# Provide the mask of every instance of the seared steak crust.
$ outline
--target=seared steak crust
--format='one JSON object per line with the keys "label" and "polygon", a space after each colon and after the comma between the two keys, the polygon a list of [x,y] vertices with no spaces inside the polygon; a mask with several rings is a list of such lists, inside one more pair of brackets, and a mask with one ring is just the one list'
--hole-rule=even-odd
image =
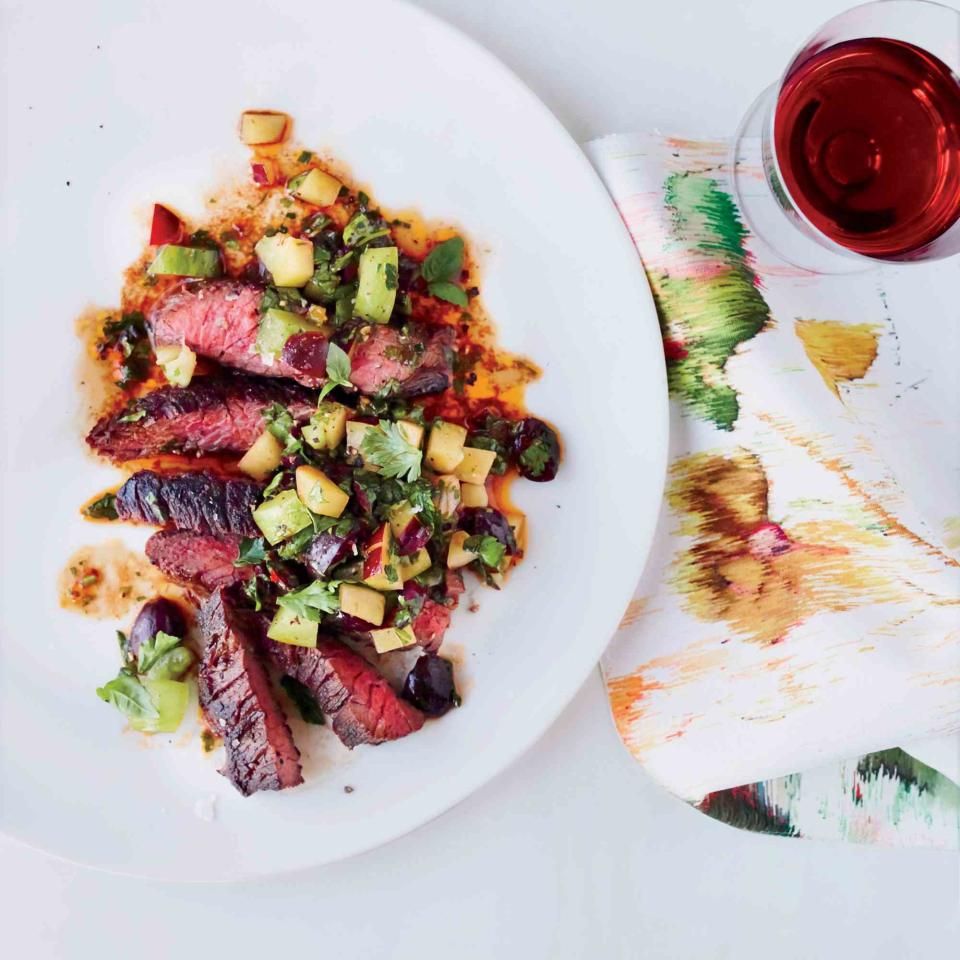
{"label": "seared steak crust", "polygon": [[145,547],[146,556],[163,574],[171,579],[209,591],[243,581],[253,576],[258,568],[251,566],[235,567],[234,562],[238,559],[240,537],[233,535],[218,536],[190,531],[169,530],[156,532],[148,540]]}
{"label": "seared steak crust", "polygon": [[260,483],[244,479],[225,479],[207,472],[186,472],[178,474],[161,474],[145,469],[134,474],[117,491],[115,505],[119,519],[143,522],[160,526],[171,526],[175,529],[214,534],[236,534],[253,537],[260,534],[252,517],[252,511],[258,501],[261,489]]}
{"label": "seared steak crust", "polygon": [[431,327],[421,324],[409,324],[405,334],[393,327],[373,326],[354,346],[351,352],[351,381],[361,393],[371,395],[385,390],[391,396],[412,397],[441,392],[449,387],[452,382],[455,332],[451,327]]}
{"label": "seared steak crust", "polygon": [[120,413],[101,418],[88,435],[87,442],[96,452],[116,462],[151,456],[167,452],[185,453],[247,450],[265,429],[262,411],[273,403],[279,403],[288,409],[297,421],[306,421],[314,410],[313,398],[309,392],[294,384],[236,375],[215,375],[195,378],[188,387],[162,387],[134,401]]}
{"label": "seared steak crust", "polygon": [[270,656],[280,670],[304,684],[315,697],[322,711],[330,717],[333,730],[349,749],[361,744],[376,744],[401,738],[420,729],[424,721],[423,713],[398,696],[373,665],[340,641],[321,636],[316,648],[297,647],[272,641],[264,636],[263,642]]}
{"label": "seared steak crust", "polygon": [[262,663],[255,649],[255,638],[260,628],[233,607],[219,588],[206,601],[200,611],[199,621],[204,640],[204,648],[198,672],[200,704],[213,731],[223,737],[227,761],[222,772],[244,796],[262,790],[279,790],[302,783],[300,755]]}

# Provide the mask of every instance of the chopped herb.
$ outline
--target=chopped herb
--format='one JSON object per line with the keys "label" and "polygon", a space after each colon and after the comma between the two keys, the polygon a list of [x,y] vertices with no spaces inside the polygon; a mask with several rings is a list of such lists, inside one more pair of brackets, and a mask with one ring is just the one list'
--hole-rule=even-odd
{"label": "chopped herb", "polygon": [[386,263],[384,266],[385,276],[385,286],[387,290],[396,290],[398,286],[398,272],[397,267],[390,263]]}
{"label": "chopped herb", "polygon": [[544,471],[552,458],[551,451],[545,441],[541,438],[537,438],[520,454],[519,461],[527,470],[532,477],[539,477]]}
{"label": "chopped herb", "polygon": [[125,668],[120,671],[117,677],[96,689],[97,696],[102,700],[113,705],[125,715],[134,719],[149,720],[159,720],[159,712],[147,690],[133,672]]}
{"label": "chopped herb", "polygon": [[325,723],[324,716],[316,699],[308,687],[301,682],[290,676],[283,676],[280,681],[281,687],[296,707],[302,719],[309,724],[321,725]]}
{"label": "chopped herb", "polygon": [[118,515],[115,504],[116,498],[115,493],[109,492],[98,498],[84,507],[83,512],[86,516],[95,519],[103,519],[114,520],[118,518]]}
{"label": "chopped herb", "polygon": [[101,359],[111,352],[118,352],[123,361],[118,368],[116,382],[122,389],[134,382],[143,381],[148,375],[152,356],[148,338],[145,319],[142,312],[123,313],[119,320],[109,319],[104,323],[102,335],[96,346]]}
{"label": "chopped herb", "polygon": [[359,248],[369,243],[373,240],[382,237],[389,236],[389,229],[384,221],[378,217],[373,218],[362,210],[355,214],[343,229],[343,241],[346,246],[353,248]]}
{"label": "chopped herb", "polygon": [[388,478],[392,477],[405,478],[409,481],[417,480],[421,473],[422,451],[410,444],[403,436],[395,423],[381,419],[379,423],[379,430],[367,430],[361,446],[361,452],[369,462],[379,467],[383,476]]}
{"label": "chopped herb", "polygon": [[311,239],[317,235],[331,222],[329,216],[319,211],[303,221],[302,230],[302,235]]}
{"label": "chopped herb", "polygon": [[278,604],[292,612],[295,616],[316,622],[320,621],[323,614],[336,612],[340,608],[338,592],[340,581],[325,581],[317,580],[298,590],[292,591],[278,598]]}
{"label": "chopped herb", "polygon": [[298,452],[302,447],[301,441],[293,433],[296,423],[291,413],[285,407],[278,403],[273,403],[261,412],[268,431],[278,440],[284,444],[283,454],[287,456]]}
{"label": "chopped herb", "polygon": [[127,423],[136,422],[142,419],[146,416],[146,411],[143,409],[136,409],[131,412],[119,418],[117,422],[120,423]]}
{"label": "chopped herb", "polygon": [[302,163],[306,163],[310,161],[314,155],[311,151],[305,150],[299,154],[298,158],[298,162]]}
{"label": "chopped herb", "polygon": [[260,590],[261,577],[257,576],[242,581],[242,589],[244,593],[253,605],[255,611],[259,611],[263,608],[263,603]]}
{"label": "chopped herb", "polygon": [[493,536],[485,535],[469,536],[464,543],[464,549],[477,554],[484,565],[491,569],[498,569],[505,556],[506,548],[502,543]]}
{"label": "chopped herb", "polygon": [[353,385],[350,380],[351,364],[349,357],[337,344],[331,341],[328,346],[326,361],[326,368],[327,380],[320,392],[319,398],[321,402],[335,387],[341,386],[352,390]]}
{"label": "chopped herb", "polygon": [[283,471],[279,471],[271,480],[262,492],[262,497],[264,500],[268,499],[276,493],[283,481],[285,476]]}
{"label": "chopped herb", "polygon": [[266,561],[266,555],[265,542],[262,537],[252,538],[244,537],[240,543],[238,559],[234,561],[234,566],[238,567],[261,564]]}

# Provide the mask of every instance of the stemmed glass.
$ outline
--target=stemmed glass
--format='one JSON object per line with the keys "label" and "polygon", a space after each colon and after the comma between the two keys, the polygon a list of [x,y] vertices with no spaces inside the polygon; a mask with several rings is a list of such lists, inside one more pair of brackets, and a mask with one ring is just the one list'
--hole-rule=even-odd
{"label": "stemmed glass", "polygon": [[944,258],[960,249],[960,12],[926,0],[880,0],[852,8],[827,22],[803,44],[778,82],[763,92],[749,110],[734,141],[732,161],[736,199],[752,231],[786,262],[819,273],[848,273],[866,270],[882,262],[910,263]]}

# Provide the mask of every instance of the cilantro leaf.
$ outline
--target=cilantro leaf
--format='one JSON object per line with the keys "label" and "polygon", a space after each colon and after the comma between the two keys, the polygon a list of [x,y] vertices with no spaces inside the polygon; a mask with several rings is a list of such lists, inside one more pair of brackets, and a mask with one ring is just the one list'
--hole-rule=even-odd
{"label": "cilantro leaf", "polygon": [[533,478],[541,476],[551,459],[551,452],[547,445],[542,439],[538,438],[531,443],[520,455],[519,460]]}
{"label": "cilantro leaf", "polygon": [[436,281],[428,284],[428,291],[433,296],[461,307],[468,307],[468,302],[467,295],[461,287],[449,281]]}
{"label": "cilantro leaf", "polygon": [[464,242],[459,236],[455,236],[435,245],[421,265],[421,274],[427,283],[431,284],[437,281],[452,281],[458,278],[462,268],[464,249]]}
{"label": "cilantro leaf", "polygon": [[280,685],[289,698],[297,708],[301,717],[307,724],[323,725],[325,721],[324,716],[315,697],[307,686],[293,677],[286,675],[280,679]]}
{"label": "cilantro leaf", "polygon": [[484,565],[491,569],[498,569],[506,553],[506,547],[494,537],[489,535],[476,535],[467,538],[463,545],[466,550],[477,554]]}
{"label": "cilantro leaf", "polygon": [[107,493],[88,504],[83,509],[84,515],[93,519],[101,519],[114,520],[118,519],[118,515],[115,505],[115,493]]}
{"label": "cilantro leaf", "polygon": [[328,346],[326,361],[326,370],[327,380],[320,392],[319,401],[321,401],[337,386],[354,389],[350,380],[351,364],[349,356],[335,343],[331,341]]}
{"label": "cilantro leaf", "polygon": [[340,581],[325,581],[317,580],[298,590],[292,591],[278,598],[278,604],[289,610],[298,617],[316,622],[320,622],[323,613],[335,613],[340,607],[338,592]]}
{"label": "cilantro leaf", "polygon": [[279,403],[273,403],[261,412],[268,431],[278,440],[284,444],[283,455],[290,455],[299,451],[302,447],[300,440],[292,434],[296,424],[291,412]]}
{"label": "cilantro leaf", "polygon": [[130,670],[122,669],[117,677],[96,689],[97,696],[103,701],[111,704],[127,716],[135,719],[150,720],[159,720],[159,712],[148,692],[141,682]]}
{"label": "cilantro leaf", "polygon": [[361,445],[361,451],[367,461],[380,468],[382,476],[389,478],[396,477],[414,481],[420,477],[422,457],[422,451],[409,443],[403,436],[395,423],[381,419],[379,423],[379,430],[367,430]]}
{"label": "cilantro leaf", "polygon": [[262,537],[253,538],[243,537],[240,543],[238,557],[234,562],[234,566],[237,567],[260,564],[266,561],[266,555],[265,542]]}

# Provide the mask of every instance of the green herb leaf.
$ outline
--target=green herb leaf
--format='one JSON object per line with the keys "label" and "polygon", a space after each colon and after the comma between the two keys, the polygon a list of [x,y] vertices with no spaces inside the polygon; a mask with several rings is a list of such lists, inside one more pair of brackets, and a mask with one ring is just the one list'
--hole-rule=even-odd
{"label": "green herb leaf", "polygon": [[273,403],[261,412],[268,430],[275,438],[284,444],[283,455],[290,455],[299,451],[302,446],[301,442],[293,433],[296,423],[291,413],[285,407],[278,403]]}
{"label": "green herb leaf", "polygon": [[381,419],[379,423],[379,430],[367,430],[361,446],[361,451],[367,461],[380,468],[382,476],[404,478],[409,481],[417,480],[421,473],[422,451],[410,444],[403,436],[395,423]]}
{"label": "green herb leaf", "polygon": [[343,241],[346,246],[354,248],[362,247],[374,239],[385,236],[389,236],[389,229],[383,220],[378,217],[374,218],[362,211],[355,214],[343,229]]}
{"label": "green herb leaf", "polygon": [[333,613],[340,609],[338,592],[340,581],[327,581],[317,580],[300,589],[286,594],[278,598],[278,604],[294,613],[298,617],[320,623],[323,614]]}
{"label": "green herb leaf", "polygon": [[506,547],[494,537],[487,535],[469,536],[464,543],[464,549],[478,554],[480,559],[484,565],[491,569],[498,569],[506,553]]}
{"label": "green herb leaf", "polygon": [[307,724],[323,725],[325,721],[324,716],[315,697],[307,686],[293,677],[284,675],[280,680],[280,684],[286,694],[296,707],[301,717]]}
{"label": "green herb leaf", "polygon": [[266,560],[266,551],[265,542],[262,537],[254,538],[250,538],[244,537],[240,542],[238,559],[234,561],[234,567],[239,567],[264,563]]}
{"label": "green herb leaf", "polygon": [[170,650],[158,658],[145,674],[147,679],[156,680],[180,680],[190,669],[194,661],[193,652],[187,647],[180,645]]}
{"label": "green herb leaf", "polygon": [[436,281],[428,284],[428,290],[431,295],[435,297],[462,307],[468,306],[468,299],[466,294],[463,289],[454,283],[449,281]]}
{"label": "green herb leaf", "polygon": [[303,150],[298,157],[298,162],[302,163],[306,163],[310,161],[313,157],[313,153],[307,150]]}
{"label": "green herb leaf", "polygon": [[265,500],[269,499],[276,493],[283,481],[285,475],[283,470],[277,472],[262,492],[262,499]]}
{"label": "green herb leaf", "polygon": [[541,475],[551,459],[551,452],[546,443],[538,437],[520,454],[519,461],[529,472],[531,476],[536,477]]}
{"label": "green herb leaf", "polygon": [[117,677],[96,689],[97,696],[102,700],[111,704],[128,717],[143,720],[158,720],[159,712],[148,692],[137,677],[130,670],[122,669]]}
{"label": "green herb leaf", "polygon": [[165,654],[181,644],[181,638],[159,631],[154,636],[141,644],[138,654],[137,671],[141,674],[147,674],[159,659]]}
{"label": "green herb leaf", "polygon": [[331,341],[328,345],[326,364],[327,381],[321,390],[318,401],[322,400],[338,385],[352,390],[353,386],[350,380],[351,370],[351,363],[348,354],[335,343]]}
{"label": "green herb leaf", "polygon": [[255,611],[260,611],[263,607],[263,602],[260,591],[261,576],[256,576],[243,580],[241,588],[249,600],[253,603]]}
{"label": "green herb leaf", "polygon": [[464,242],[458,235],[435,245],[421,265],[421,274],[427,283],[431,284],[437,281],[451,281],[457,279],[462,269],[464,249]]}
{"label": "green herb leaf", "polygon": [[116,520],[118,516],[115,505],[116,498],[113,492],[104,495],[89,504],[83,509],[83,513],[88,517],[95,519],[101,519]]}

